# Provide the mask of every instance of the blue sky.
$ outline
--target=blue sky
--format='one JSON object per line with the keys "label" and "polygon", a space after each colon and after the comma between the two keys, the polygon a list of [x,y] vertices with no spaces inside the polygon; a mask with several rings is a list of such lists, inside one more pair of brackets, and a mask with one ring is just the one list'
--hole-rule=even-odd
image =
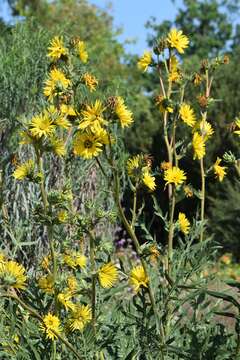
{"label": "blue sky", "polygon": [[[115,27],[123,27],[123,34],[119,36],[120,41],[124,41],[128,39],[136,39],[136,44],[127,45],[126,47],[129,52],[141,54],[147,47],[146,42],[146,30],[144,25],[151,16],[155,16],[159,22],[166,20],[173,20],[176,14],[177,10],[182,4],[182,0],[175,0],[174,4],[171,0],[111,0],[113,1],[105,0],[89,0],[90,3],[94,4],[103,9],[108,9],[108,5],[111,1],[112,5],[110,12],[114,19],[114,23]],[[0,17],[4,17],[6,20],[10,20],[9,10],[7,6],[6,0],[0,0]]]}
{"label": "blue sky", "polygon": [[[164,20],[173,20],[176,14],[177,10],[182,4],[182,0],[175,0],[174,4],[171,0],[112,0],[112,9],[110,11],[114,18],[114,23],[116,27],[122,26],[124,31],[122,35],[119,37],[121,41],[128,39],[136,39],[136,44],[128,45],[127,48],[130,52],[141,53],[147,48],[146,39],[146,30],[144,25],[151,16],[155,16],[158,21],[160,22]],[[104,9],[106,8],[110,1],[106,0],[90,0],[90,3],[94,4]]]}

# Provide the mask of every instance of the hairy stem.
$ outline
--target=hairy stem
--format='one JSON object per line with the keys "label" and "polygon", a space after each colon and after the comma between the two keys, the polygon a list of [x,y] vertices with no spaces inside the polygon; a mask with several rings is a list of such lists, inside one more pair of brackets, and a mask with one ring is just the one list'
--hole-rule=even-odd
{"label": "hairy stem", "polygon": [[95,271],[96,273],[95,264],[95,241],[94,236],[91,231],[88,231],[88,232],[90,239],[90,259],[92,276],[91,283],[91,289],[92,287],[91,296],[91,301],[92,319],[92,324],[95,337],[96,335],[96,276]]}
{"label": "hairy stem", "polygon": [[205,175],[203,159],[204,158],[200,159],[201,178],[202,187],[201,188],[201,227],[200,238],[200,242],[204,241],[203,240],[204,232],[204,227],[205,209]]}

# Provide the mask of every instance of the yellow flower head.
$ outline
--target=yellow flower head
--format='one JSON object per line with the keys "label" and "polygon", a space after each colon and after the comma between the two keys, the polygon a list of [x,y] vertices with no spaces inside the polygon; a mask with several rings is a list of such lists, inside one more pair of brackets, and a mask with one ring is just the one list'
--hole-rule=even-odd
{"label": "yellow flower head", "polygon": [[60,293],[57,295],[57,299],[60,304],[67,310],[74,310],[75,306],[75,304],[71,301],[72,295],[71,293]]}
{"label": "yellow flower head", "polygon": [[163,161],[160,165],[161,169],[165,171],[166,170],[172,167],[171,163],[169,162]]}
{"label": "yellow flower head", "polygon": [[186,179],[186,175],[184,171],[179,168],[175,166],[174,167],[167,169],[164,173],[164,180],[166,181],[166,185],[172,183],[176,185],[177,186],[182,184]]}
{"label": "yellow flower head", "polygon": [[156,263],[158,258],[159,258],[160,254],[160,253],[156,245],[152,245],[149,250],[150,250],[150,260],[152,263]]}
{"label": "yellow flower head", "polygon": [[50,265],[51,257],[50,255],[45,255],[47,256],[44,256],[41,262],[41,267],[46,270],[48,270]]}
{"label": "yellow flower head", "polygon": [[98,276],[100,284],[103,288],[110,288],[117,282],[118,278],[118,272],[116,266],[111,262],[109,262],[101,267],[98,272]]}
{"label": "yellow flower head", "polygon": [[21,141],[20,139],[19,144],[26,145],[32,144],[34,143],[34,139],[30,132],[28,131],[20,131],[19,136],[20,134]]}
{"label": "yellow flower head", "polygon": [[192,197],[193,196],[193,192],[192,188],[188,185],[185,185],[183,189],[186,196],[187,197]]}
{"label": "yellow flower head", "polygon": [[63,56],[65,56],[68,54],[68,50],[64,47],[63,40],[63,38],[61,37],[56,36],[51,40],[50,45],[48,48],[48,54],[47,56],[51,58],[54,62],[55,61],[59,59]]}
{"label": "yellow flower head", "polygon": [[185,214],[180,212],[178,216],[178,220],[181,232],[182,231],[186,236],[189,232],[190,226],[190,223]]}
{"label": "yellow flower head", "polygon": [[86,256],[79,252],[74,251],[69,254],[68,253],[64,255],[64,260],[65,264],[74,269],[78,266],[81,268],[83,268],[86,266],[87,260]]}
{"label": "yellow flower head", "polygon": [[91,309],[89,306],[90,305],[76,305],[70,316],[68,320],[68,326],[70,330],[72,332],[76,330],[82,331],[86,325],[86,324],[90,322],[92,318]]}
{"label": "yellow flower head", "polygon": [[193,136],[192,147],[193,145],[194,155],[193,159],[202,159],[205,155],[206,151],[205,146],[205,142],[202,136],[197,132],[195,132]]}
{"label": "yellow flower head", "polygon": [[183,103],[180,108],[179,113],[180,117],[184,123],[186,123],[188,126],[193,127],[196,121],[195,115],[193,109],[188,105],[189,104]]}
{"label": "yellow flower head", "polygon": [[207,140],[213,135],[214,131],[210,123],[208,122],[204,119],[202,119],[199,124],[198,126],[200,130],[201,134],[205,141],[206,140]]}
{"label": "yellow flower head", "polygon": [[13,174],[14,178],[19,179],[17,180],[22,180],[27,177],[30,176],[32,176],[34,172],[34,162],[33,160],[29,160],[24,163],[18,166],[14,172]]}
{"label": "yellow flower head", "polygon": [[73,116],[73,117],[77,116],[77,114],[73,107],[73,106],[65,104],[61,104],[60,109],[61,114],[68,116]]}
{"label": "yellow flower head", "polygon": [[79,132],[75,137],[73,144],[73,150],[74,154],[82,157],[86,159],[90,159],[97,156],[102,152],[102,148],[103,144],[101,143],[99,138],[92,134],[87,132],[83,133]]}
{"label": "yellow flower head", "polygon": [[213,168],[216,178],[218,178],[219,181],[222,182],[224,177],[225,177],[226,173],[226,167],[219,165],[222,160],[219,158],[218,157],[214,165],[213,164]]}
{"label": "yellow flower head", "polygon": [[156,188],[155,178],[154,176],[150,174],[148,170],[144,170],[143,172],[143,176],[142,179],[143,183],[147,186],[150,191],[154,191]]}
{"label": "yellow flower head", "polygon": [[60,321],[58,317],[49,313],[43,318],[43,324],[40,325],[40,329],[46,334],[46,337],[53,341],[53,340],[57,339],[57,334],[55,333],[60,333],[61,331],[60,325]]}
{"label": "yellow flower head", "polygon": [[169,71],[168,80],[172,82],[177,82],[181,79],[181,75],[179,67],[179,63],[176,57],[174,55],[170,57],[169,62]]}
{"label": "yellow flower head", "polygon": [[98,81],[95,76],[92,75],[88,73],[85,73],[83,76],[83,81],[88,88],[89,88],[90,92],[91,92],[95,91],[98,84]]}
{"label": "yellow flower head", "polygon": [[30,124],[30,131],[33,137],[40,138],[43,136],[47,137],[48,136],[53,134],[55,130],[55,126],[54,126],[53,122],[47,114],[46,112],[42,113],[33,117]]}
{"label": "yellow flower head", "polygon": [[83,110],[81,114],[83,118],[79,126],[80,129],[85,129],[87,128],[94,132],[101,129],[101,127],[107,124],[107,122],[103,117],[103,113],[105,109],[101,101],[100,100],[96,100],[94,104],[90,105],[86,105],[86,110]]}
{"label": "yellow flower head", "polygon": [[6,257],[4,253],[0,252],[0,264],[2,264],[6,261]]}
{"label": "yellow flower head", "polygon": [[44,292],[48,294],[53,294],[54,292],[54,285],[53,278],[52,274],[48,274],[47,276],[40,277],[38,281],[38,285],[40,289]]}
{"label": "yellow flower head", "polygon": [[169,33],[167,38],[168,44],[170,48],[174,48],[181,54],[185,53],[184,52],[184,49],[188,47],[189,41],[189,39],[184,35],[183,34],[181,30],[179,31],[175,28],[173,28]]}
{"label": "yellow flower head", "polygon": [[152,61],[152,56],[151,52],[147,51],[145,51],[143,55],[139,60],[137,64],[138,67],[141,71],[146,72],[148,68]]}
{"label": "yellow flower head", "polygon": [[63,90],[65,90],[71,85],[71,81],[70,80],[66,78],[65,74],[60,70],[56,68],[54,68],[50,71],[49,78],[45,81],[44,94],[47,98],[48,96],[48,101],[52,101],[54,97],[58,94],[61,94]]}
{"label": "yellow flower head", "polygon": [[135,267],[131,270],[130,277],[129,281],[131,285],[136,293],[138,292],[141,286],[146,287],[148,287],[148,284],[149,280],[144,270],[143,266],[140,265]]}
{"label": "yellow flower head", "polygon": [[65,210],[62,209],[58,212],[57,217],[59,222],[62,223],[66,223],[68,219],[68,212]]}
{"label": "yellow flower head", "polygon": [[139,155],[134,156],[127,161],[127,171],[129,176],[133,178],[142,179],[144,172],[149,172],[149,171],[151,167],[151,159],[149,156],[145,156],[141,154],[137,154]]}
{"label": "yellow flower head", "polygon": [[240,136],[240,118],[237,118],[235,121],[235,125],[237,129],[238,130],[236,130],[233,132],[239,136]]}
{"label": "yellow flower head", "polygon": [[169,113],[173,113],[174,109],[172,105],[170,100],[168,98],[161,95],[156,97],[156,103],[159,107],[160,112],[163,113],[167,112]]}
{"label": "yellow flower head", "polygon": [[128,127],[132,124],[133,120],[133,115],[131,111],[127,109],[127,108],[124,102],[123,98],[119,97],[118,96],[117,101],[115,111],[118,118],[119,118],[120,122],[122,128],[127,127]]}
{"label": "yellow flower head", "polygon": [[22,265],[17,263],[17,262],[11,260],[9,261],[1,262],[0,265],[0,277],[1,281],[4,286],[12,287],[16,289],[24,290],[26,287],[26,283],[27,277],[25,273],[25,269]]}
{"label": "yellow flower head", "polygon": [[78,55],[83,64],[87,63],[88,59],[88,54],[86,50],[86,46],[84,41],[78,41],[76,44],[76,48]]}
{"label": "yellow flower head", "polygon": [[50,141],[52,148],[53,152],[57,155],[61,157],[65,155],[66,155],[66,151],[65,144],[63,140],[56,137],[51,137]]}
{"label": "yellow flower head", "polygon": [[70,292],[74,292],[77,288],[77,278],[76,280],[75,276],[71,275],[73,276],[69,276],[67,279],[67,282],[68,288]]}

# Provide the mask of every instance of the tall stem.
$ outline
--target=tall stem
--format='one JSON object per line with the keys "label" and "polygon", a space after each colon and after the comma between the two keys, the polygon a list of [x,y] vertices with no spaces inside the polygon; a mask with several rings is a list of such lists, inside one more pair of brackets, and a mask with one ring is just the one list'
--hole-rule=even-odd
{"label": "tall stem", "polygon": [[200,242],[204,241],[203,240],[204,232],[204,226],[205,208],[205,175],[203,159],[204,158],[200,159],[201,178],[202,187],[201,188],[201,227],[200,238]]}
{"label": "tall stem", "polygon": [[[37,160],[38,170],[42,177],[41,180],[40,187],[42,200],[43,202],[44,214],[47,215],[49,205],[47,197],[47,193],[45,187],[45,182],[43,164],[43,160],[40,151],[36,149],[36,154]],[[55,253],[54,249],[53,230],[53,226],[54,225],[51,224],[47,225],[47,231],[49,243],[52,262],[53,266],[52,267],[53,283],[55,286],[57,271],[57,265]],[[57,307],[57,294],[54,285],[54,288],[55,310]]]}
{"label": "tall stem", "polygon": [[96,273],[95,264],[95,241],[94,236],[91,231],[88,231],[88,232],[90,239],[90,258],[91,268],[92,278],[91,283],[92,281],[91,288],[92,286],[91,297],[91,301],[92,319],[92,323],[94,334],[95,336],[96,334],[96,276],[95,271]]}
{"label": "tall stem", "polygon": [[173,246],[174,228],[174,216],[176,199],[175,194],[175,188],[174,186],[171,201],[171,206],[170,204],[171,209],[170,214],[169,231],[168,242],[168,274],[172,273],[171,272],[171,270],[173,251]]}
{"label": "tall stem", "polygon": [[131,226],[134,230],[136,220],[136,216],[137,204],[137,186],[134,190],[133,195],[133,203],[132,218]]}

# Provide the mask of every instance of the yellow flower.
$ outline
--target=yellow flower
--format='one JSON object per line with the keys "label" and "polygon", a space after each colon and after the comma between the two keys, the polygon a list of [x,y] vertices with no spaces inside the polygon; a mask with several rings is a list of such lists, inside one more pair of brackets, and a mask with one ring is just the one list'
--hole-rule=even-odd
{"label": "yellow flower", "polygon": [[169,113],[173,113],[174,110],[172,104],[171,106],[171,102],[168,98],[161,95],[159,96],[157,96],[156,100],[156,104],[159,105],[159,109],[161,113],[167,112]]}
{"label": "yellow flower", "polygon": [[179,63],[176,57],[177,56],[171,56],[169,60],[169,71],[168,80],[172,82],[176,82],[180,80],[181,79],[181,75],[179,67]]}
{"label": "yellow flower", "polygon": [[181,118],[183,122],[185,122],[188,126],[193,127],[196,121],[195,115],[193,109],[188,104],[184,103],[183,103],[180,108],[179,112],[180,118]]}
{"label": "yellow flower", "polygon": [[68,212],[65,210],[60,210],[57,215],[58,221],[61,223],[65,223],[67,221],[68,217]]}
{"label": "yellow flower", "polygon": [[71,301],[72,295],[71,293],[60,293],[57,295],[57,299],[60,304],[64,306],[66,310],[74,310],[75,306],[75,304]]}
{"label": "yellow flower", "polygon": [[188,47],[189,41],[190,40],[186,37],[188,36],[183,35],[181,30],[179,31],[175,28],[173,28],[169,33],[167,38],[168,44],[170,48],[174,48],[181,54],[185,53],[184,52],[184,49]]}
{"label": "yellow flower", "polygon": [[100,130],[103,125],[107,124],[107,123],[106,119],[105,121],[102,115],[105,109],[104,109],[103,105],[100,100],[96,100],[94,104],[90,105],[86,105],[86,110],[82,111],[83,120],[80,122],[79,127],[80,129],[84,129],[88,128],[93,132]]}
{"label": "yellow flower", "polygon": [[156,245],[152,245],[149,250],[150,250],[150,260],[152,263],[156,263],[158,258],[160,255],[160,253]]}
{"label": "yellow flower", "polygon": [[166,185],[172,183],[176,185],[177,186],[182,184],[186,179],[186,175],[184,171],[179,168],[175,166],[174,167],[167,169],[164,173],[164,180],[166,181]]}
{"label": "yellow flower", "polygon": [[143,156],[138,154],[138,155],[131,157],[133,158],[128,159],[127,163],[127,167],[128,175],[131,176],[136,176],[139,169],[140,167],[141,169],[141,165],[140,165],[143,159]]}
{"label": "yellow flower", "polygon": [[55,130],[55,127],[52,120],[49,117],[46,112],[44,113],[42,113],[33,117],[30,124],[30,131],[33,136],[37,138],[41,138],[42,136],[46,136],[46,137],[53,134]]}
{"label": "yellow flower", "polygon": [[67,279],[68,288],[70,292],[74,292],[77,288],[77,281],[75,277],[76,276],[71,275],[73,276],[69,276]]}
{"label": "yellow flower", "polygon": [[129,281],[131,285],[136,293],[138,292],[141,286],[146,287],[148,287],[148,284],[149,280],[145,273],[143,266],[140,265],[135,267],[131,270],[130,277]]}
{"label": "yellow flower", "polygon": [[73,107],[73,106],[65,104],[61,104],[60,109],[61,114],[69,116],[77,116],[77,114]]}
{"label": "yellow flower", "polygon": [[0,252],[0,264],[2,264],[6,261],[6,257],[4,253]]}
{"label": "yellow flower", "polygon": [[192,188],[188,185],[185,185],[183,189],[186,196],[187,197],[192,197],[193,196],[193,192]]}
{"label": "yellow flower", "polygon": [[161,169],[165,171],[166,170],[172,167],[171,163],[169,162],[163,161],[160,165]]}
{"label": "yellow flower", "polygon": [[84,64],[87,63],[88,59],[88,54],[86,50],[86,46],[84,41],[78,41],[76,44],[76,49],[80,59]]}
{"label": "yellow flower", "polygon": [[116,266],[111,262],[109,262],[101,267],[98,272],[98,276],[100,284],[103,288],[111,288],[117,282],[118,278],[118,272]]}
{"label": "yellow flower", "polygon": [[234,133],[240,136],[240,118],[237,118],[235,121],[235,123],[237,130],[234,131]]}
{"label": "yellow flower", "polygon": [[65,144],[63,140],[56,137],[51,137],[51,139],[50,140],[53,151],[56,155],[61,156],[59,157],[66,155],[66,151]]}
{"label": "yellow flower", "polygon": [[22,265],[17,263],[17,262],[10,260],[11,261],[1,262],[0,265],[0,278],[3,284],[9,287],[12,287],[16,289],[24,290],[26,287],[26,281],[27,277],[25,273],[25,269]]}
{"label": "yellow flower", "polygon": [[139,60],[137,64],[138,68],[142,71],[147,71],[149,65],[151,64],[152,60],[152,56],[151,52],[147,51],[145,51],[143,55]]}
{"label": "yellow flower", "polygon": [[86,86],[89,88],[90,92],[92,92],[96,90],[96,86],[98,85],[98,81],[95,76],[92,75],[88,73],[85,73],[83,76],[83,80]]}
{"label": "yellow flower", "polygon": [[129,176],[135,178],[133,177],[141,179],[140,178],[142,177],[144,170],[145,172],[149,171],[151,165],[147,156],[143,156],[142,154],[137,154],[139,155],[134,156],[127,161],[127,171]]}
{"label": "yellow flower", "polygon": [[33,160],[29,160],[24,163],[18,166],[14,172],[13,174],[14,178],[19,179],[17,180],[22,180],[28,176],[29,176],[33,175],[34,169],[34,162]]}
{"label": "yellow flower", "polygon": [[203,135],[204,140],[207,140],[208,139],[213,135],[214,131],[210,123],[208,122],[204,119],[202,119],[199,124],[199,126],[198,124],[202,137]]}
{"label": "yellow flower", "polygon": [[86,159],[90,159],[99,155],[102,150],[102,148],[103,144],[99,141],[100,139],[92,134],[87,132],[83,133],[78,132],[75,138],[73,144],[73,151],[75,155],[78,155]]}
{"label": "yellow flower", "polygon": [[44,292],[48,294],[53,294],[54,292],[54,287],[53,276],[54,275],[50,274],[49,275],[39,278],[38,283],[39,288]]}
{"label": "yellow flower", "polygon": [[20,134],[21,140],[20,139],[19,144],[26,145],[32,144],[34,141],[34,139],[28,131],[20,131],[19,136]]}
{"label": "yellow flower", "polygon": [[192,144],[194,152],[194,157],[192,158],[197,159],[195,158],[201,159],[203,158],[206,152],[205,146],[205,142],[202,136],[197,132],[195,132],[193,136],[193,139]]}
{"label": "yellow flower", "polygon": [[57,334],[55,333],[60,333],[61,331],[60,325],[60,321],[58,317],[49,313],[43,318],[43,324],[41,324],[40,328],[46,335],[46,337],[53,341],[53,340],[57,339]]}
{"label": "yellow flower", "polygon": [[41,267],[46,270],[50,269],[49,268],[51,257],[50,255],[46,255],[48,256],[44,256],[41,262]]}
{"label": "yellow flower", "polygon": [[54,120],[54,124],[60,127],[61,128],[65,129],[69,129],[71,126],[71,124],[65,116],[60,116],[58,117]]}
{"label": "yellow flower", "polygon": [[222,182],[224,177],[226,174],[226,167],[219,165],[222,160],[219,158],[218,157],[214,165],[213,166],[214,171],[216,178],[218,178],[220,182]]}
{"label": "yellow flower", "polygon": [[150,191],[154,191],[156,188],[155,177],[150,174],[148,170],[146,170],[143,172],[143,176],[142,180],[144,184],[148,187]]}
{"label": "yellow flower", "polygon": [[126,105],[124,104],[124,100],[120,97],[118,97],[117,100],[115,111],[118,118],[119,118],[120,122],[122,128],[127,127],[131,125],[133,121],[133,115],[131,111],[127,109]]}
{"label": "yellow flower", "polygon": [[79,252],[74,252],[74,251],[69,254],[65,254],[64,256],[64,260],[65,264],[74,269],[78,266],[81,268],[84,268],[86,265],[87,259],[83,254]]}
{"label": "yellow flower", "polygon": [[91,309],[89,306],[90,305],[76,305],[70,316],[68,320],[68,326],[69,328],[72,332],[76,330],[82,331],[84,328],[86,324],[90,322],[92,318]]}
{"label": "yellow flower", "polygon": [[47,56],[51,58],[54,62],[55,61],[68,54],[68,51],[64,46],[62,37],[55,36],[52,40],[51,39],[50,45],[48,48],[48,54]]}
{"label": "yellow flower", "polygon": [[71,84],[70,80],[66,78],[65,74],[60,70],[54,68],[50,71],[49,78],[45,81],[44,94],[47,97],[49,101],[52,101],[53,99],[57,94],[62,92],[62,90],[66,90]]}
{"label": "yellow flower", "polygon": [[189,232],[190,226],[190,223],[185,214],[180,212],[178,216],[178,220],[181,232],[182,231],[186,236]]}

